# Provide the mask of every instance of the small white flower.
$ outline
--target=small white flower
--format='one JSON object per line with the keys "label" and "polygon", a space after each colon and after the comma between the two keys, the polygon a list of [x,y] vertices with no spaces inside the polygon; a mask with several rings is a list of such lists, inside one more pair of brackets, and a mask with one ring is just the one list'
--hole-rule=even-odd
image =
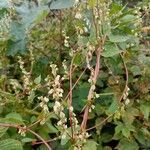
{"label": "small white flower", "polygon": [[125,105],[128,105],[130,102],[131,101],[127,98],[125,101]]}
{"label": "small white flower", "polygon": [[67,129],[67,125],[63,125],[63,128],[66,129]]}
{"label": "small white flower", "polygon": [[65,118],[65,114],[62,112],[60,112],[60,118]]}
{"label": "small white flower", "polygon": [[88,32],[88,30],[85,26],[84,28],[84,32]]}
{"label": "small white flower", "polygon": [[91,108],[94,109],[95,107],[95,105],[91,105]]}
{"label": "small white flower", "polygon": [[55,104],[55,106],[60,107],[61,106],[60,102],[56,101]]}
{"label": "small white flower", "polygon": [[95,85],[92,85],[91,88],[94,92],[95,89]]}
{"label": "small white flower", "polygon": [[95,97],[98,98],[100,97],[99,94],[95,94]]}
{"label": "small white flower", "polygon": [[88,79],[88,82],[91,83],[93,81],[90,79]]}
{"label": "small white flower", "polygon": [[50,89],[48,93],[49,94],[51,95],[54,91],[54,89]]}
{"label": "small white flower", "polygon": [[44,103],[45,101],[46,103],[50,100],[46,97],[44,97],[43,101],[44,99]]}
{"label": "small white flower", "polygon": [[81,139],[83,139],[83,135],[80,134],[78,137]]}
{"label": "small white flower", "polygon": [[48,107],[49,106],[45,105],[44,104],[43,109],[46,113],[47,112],[49,111]]}
{"label": "small white flower", "polygon": [[60,121],[58,121],[57,124],[58,126],[62,126],[63,123]]}
{"label": "small white flower", "polygon": [[40,104],[39,104],[42,109],[44,105],[44,104],[42,101]]}
{"label": "small white flower", "polygon": [[71,107],[73,106],[69,107],[69,109],[72,113],[73,111],[73,107]]}
{"label": "small white flower", "polygon": [[61,137],[62,139],[66,139],[66,134],[63,134]]}
{"label": "small white flower", "polygon": [[81,19],[82,17],[81,13],[77,12],[75,16],[76,19]]}
{"label": "small white flower", "polygon": [[93,110],[90,108],[89,111],[90,112]]}

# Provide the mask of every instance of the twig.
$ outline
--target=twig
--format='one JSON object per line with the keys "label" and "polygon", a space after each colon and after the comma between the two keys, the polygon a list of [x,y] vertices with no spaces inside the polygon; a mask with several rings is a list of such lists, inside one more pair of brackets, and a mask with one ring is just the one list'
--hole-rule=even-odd
{"label": "twig", "polygon": [[87,129],[85,130],[88,131],[94,129],[100,126],[105,123],[108,119],[112,117],[114,113],[110,115],[101,122],[99,123],[94,126]]}
{"label": "twig", "polygon": [[49,150],[53,150],[51,148],[45,140],[40,136],[36,133],[30,129],[27,129],[28,131],[34,135],[44,143],[42,144],[46,144],[45,145],[48,149]]}
{"label": "twig", "polygon": [[72,88],[69,92],[65,98],[66,101],[68,97],[69,97],[70,93],[75,87],[83,75],[87,69],[87,66],[80,75],[76,81]]}
{"label": "twig", "polygon": [[[47,143],[55,141],[59,139],[57,136],[56,138],[49,140],[46,141]],[[43,144],[43,142],[41,141],[37,142],[33,142],[32,145],[36,145]]]}
{"label": "twig", "polygon": [[38,120],[32,124],[27,127],[30,128],[39,123],[41,120]]}

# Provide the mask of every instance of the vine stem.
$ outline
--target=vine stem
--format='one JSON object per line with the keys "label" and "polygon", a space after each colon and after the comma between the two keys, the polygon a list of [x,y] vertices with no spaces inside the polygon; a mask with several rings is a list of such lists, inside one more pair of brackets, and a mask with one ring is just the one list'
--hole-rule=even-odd
{"label": "vine stem", "polygon": [[[121,96],[120,96],[119,101],[120,103],[123,98],[123,96],[127,89],[128,85],[128,81],[129,75],[127,67],[125,62],[123,58],[123,56],[120,52],[120,56],[122,60],[125,71],[126,77],[126,81],[124,89]],[[88,131],[89,131],[98,127],[105,123],[105,122],[115,114],[115,112],[112,114],[111,114],[107,117],[101,122],[92,127],[91,127],[85,130]]]}
{"label": "vine stem", "polygon": [[85,130],[88,131],[89,131],[98,127],[105,123],[107,120],[113,116],[113,114],[110,115],[102,121],[94,126],[87,129]]}
{"label": "vine stem", "polygon": [[[98,48],[97,51],[97,57],[96,64],[94,72],[94,76],[93,81],[95,85],[99,72],[100,60],[101,48]],[[85,130],[88,118],[89,111],[90,107],[91,106],[87,105],[84,112],[82,124],[81,122],[81,129],[82,131]],[[88,101],[89,103],[92,99],[93,93],[93,89],[91,85],[88,96]]]}
{"label": "vine stem", "polygon": [[122,60],[125,71],[126,79],[125,87],[119,100],[119,102],[121,102],[126,91],[128,86],[129,76],[128,70],[125,62],[122,54],[120,52],[120,56]]}
{"label": "vine stem", "polygon": [[39,135],[30,129],[26,127],[27,128],[23,127],[19,126],[20,125],[10,124],[4,123],[0,123],[0,126],[3,127],[11,127],[19,129],[30,132],[31,133],[37,137],[37,138],[43,142],[44,145],[45,143],[45,147],[46,146],[48,150],[52,150],[52,149],[44,139]]}

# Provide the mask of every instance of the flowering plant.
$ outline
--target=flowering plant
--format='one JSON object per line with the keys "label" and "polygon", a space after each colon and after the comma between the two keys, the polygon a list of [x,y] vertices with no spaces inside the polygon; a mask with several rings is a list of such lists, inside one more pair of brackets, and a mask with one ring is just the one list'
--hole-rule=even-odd
{"label": "flowering plant", "polygon": [[36,149],[40,150],[45,149],[87,150],[116,149],[120,150],[131,149],[135,150],[141,148],[146,149],[150,147],[148,140],[150,134],[148,130],[149,126],[148,122],[150,109],[148,102],[149,98],[149,71],[148,67],[149,63],[149,54],[143,50],[149,43],[143,43],[143,40],[147,35],[148,30],[145,22],[146,18],[149,14],[149,9],[148,2],[139,3],[133,8],[123,4],[121,1],[103,0],[84,0],[80,1],[68,0],[24,0],[9,0],[4,1],[0,0],[0,71],[1,75],[0,80],[0,146],[2,150],[20,149]]}

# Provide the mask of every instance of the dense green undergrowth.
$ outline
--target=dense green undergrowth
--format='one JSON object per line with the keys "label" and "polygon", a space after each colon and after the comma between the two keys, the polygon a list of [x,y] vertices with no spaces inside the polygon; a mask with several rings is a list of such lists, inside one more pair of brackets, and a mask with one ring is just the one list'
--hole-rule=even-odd
{"label": "dense green undergrowth", "polygon": [[66,0],[0,0],[0,150],[44,150],[48,149],[59,150],[114,150],[146,150],[150,149],[149,115],[150,111],[150,96],[149,92],[150,88],[150,69],[149,41],[150,27],[149,29],[150,4],[147,0],[140,2],[127,4],[125,1],[97,0],[80,0],[82,1]]}

